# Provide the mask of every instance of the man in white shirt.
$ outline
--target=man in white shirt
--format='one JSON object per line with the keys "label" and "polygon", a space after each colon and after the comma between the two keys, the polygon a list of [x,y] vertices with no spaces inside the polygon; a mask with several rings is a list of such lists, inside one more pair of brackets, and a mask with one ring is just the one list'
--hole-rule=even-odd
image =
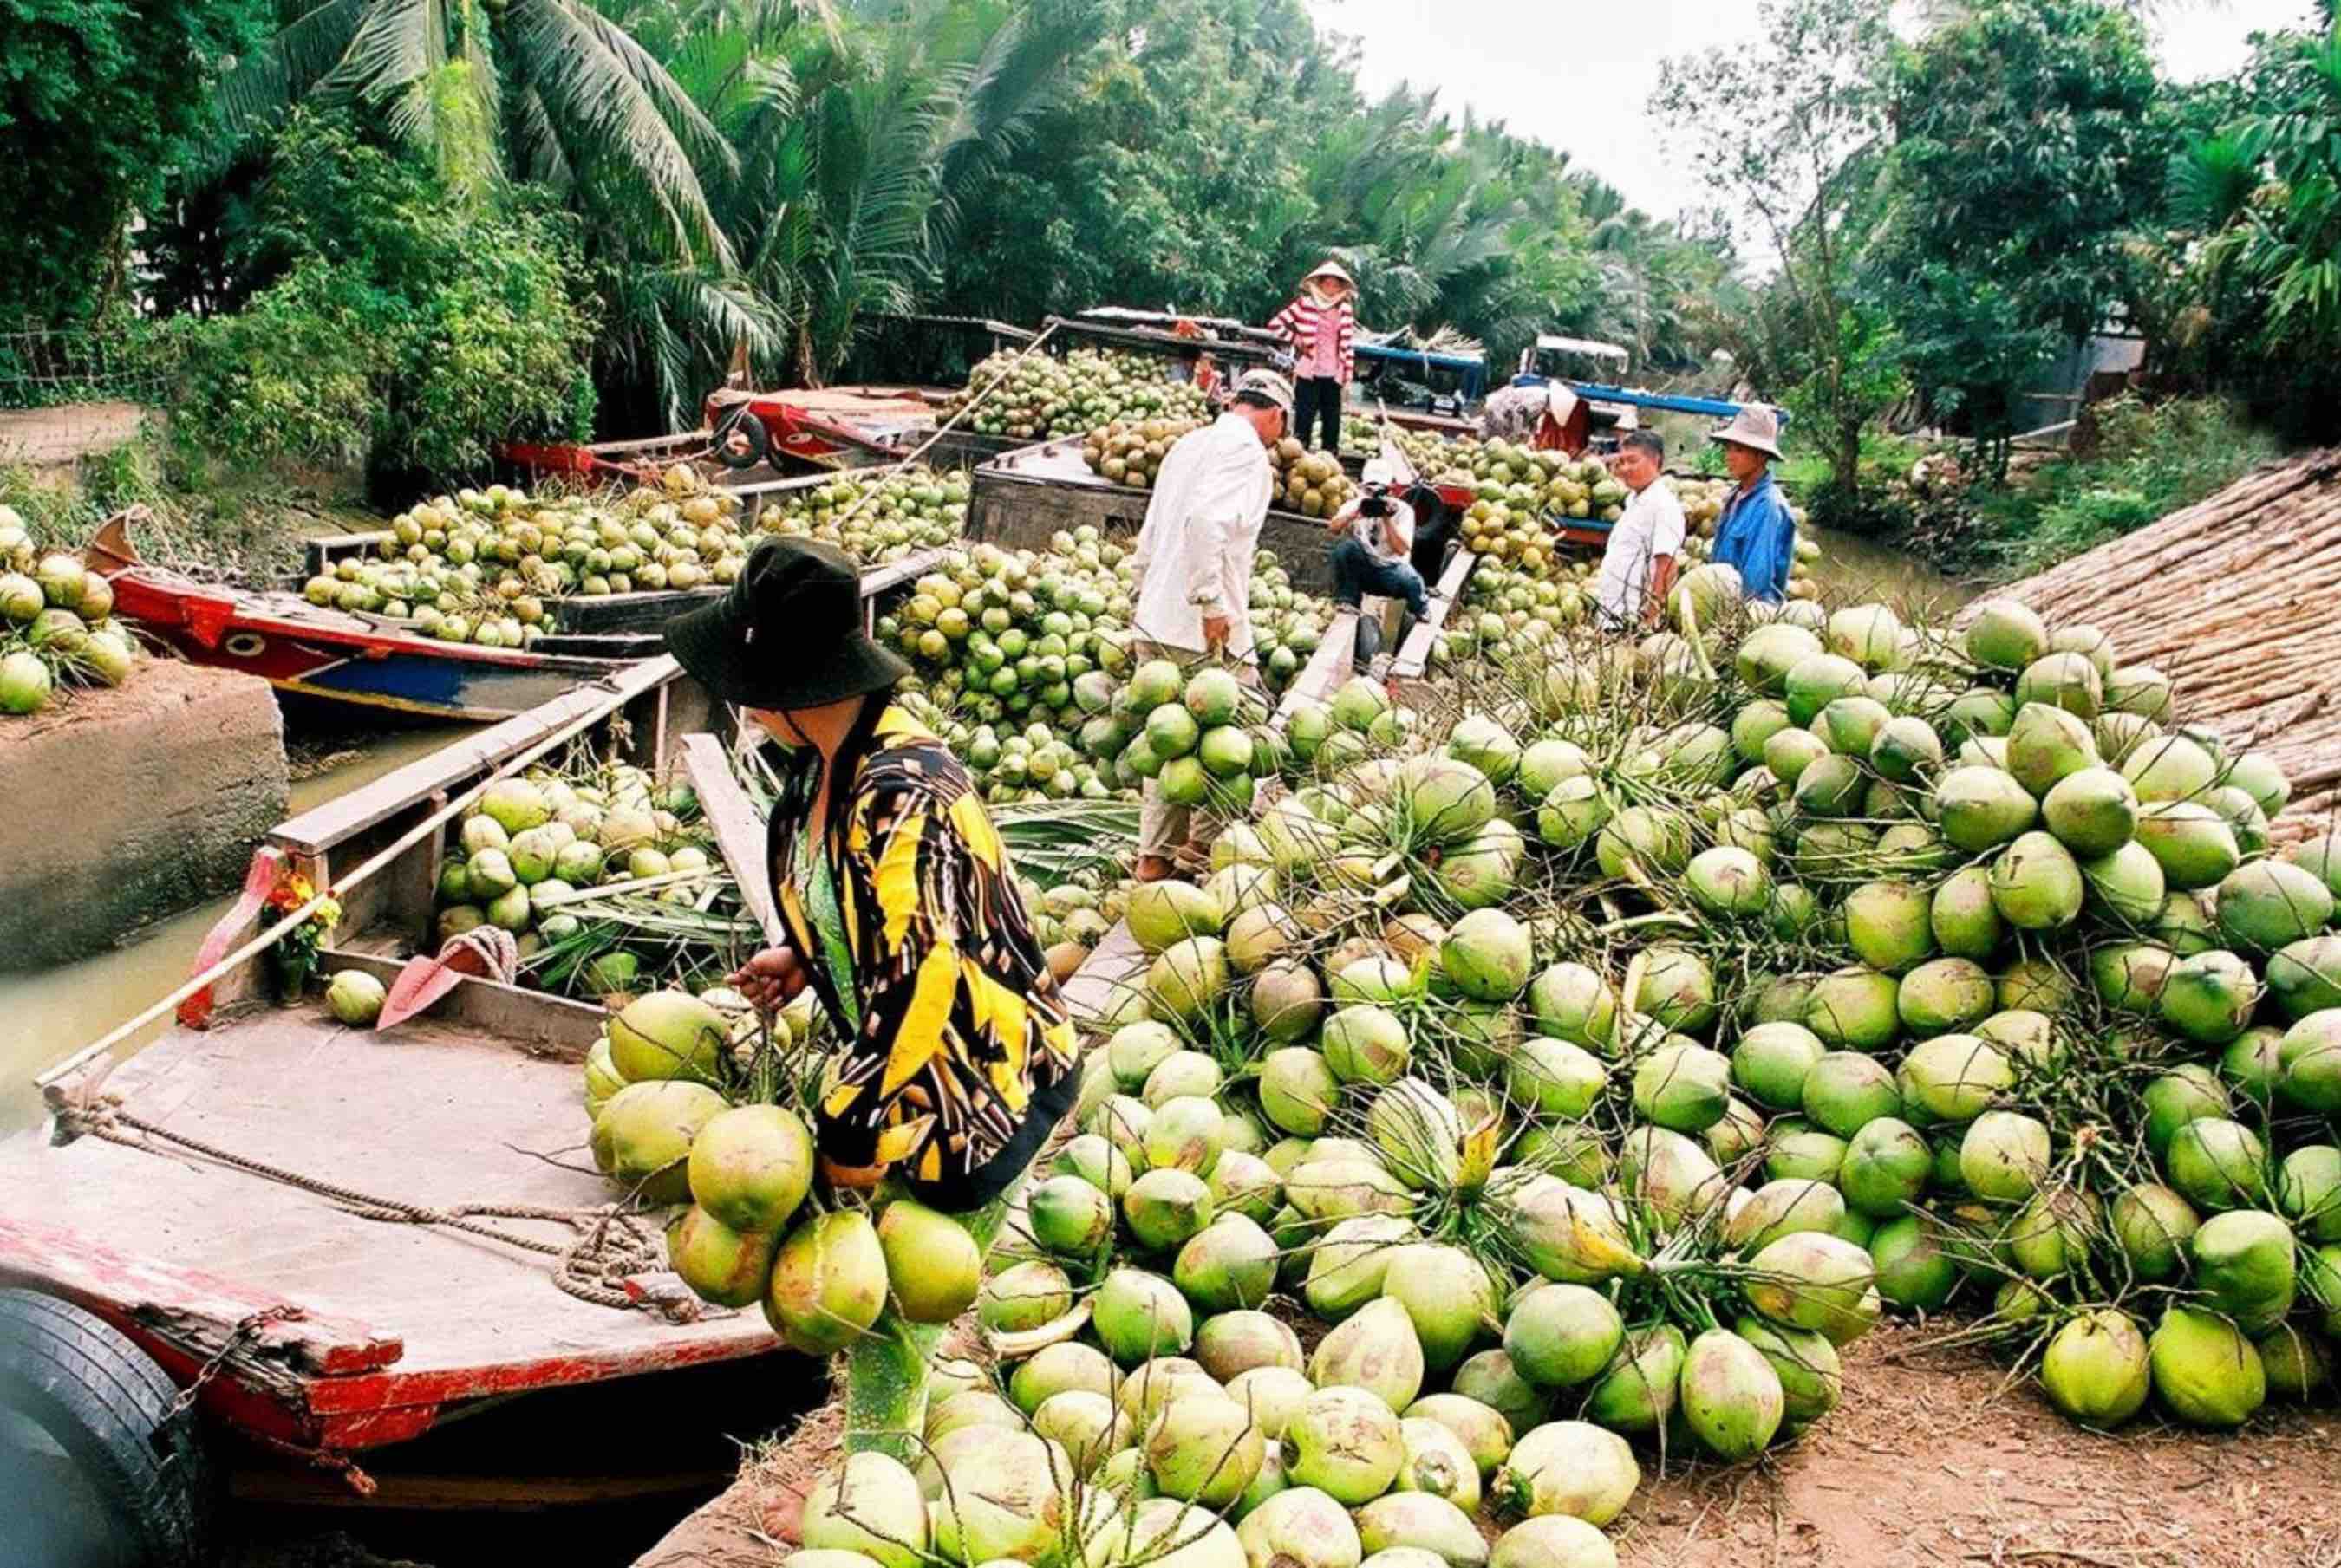
{"label": "man in white shirt", "polygon": [[[1392,463],[1385,457],[1371,460],[1364,466],[1360,493],[1329,519],[1329,530],[1335,537],[1330,551],[1329,568],[1333,582],[1332,600],[1337,606],[1358,610],[1366,593],[1403,600],[1416,620],[1428,614],[1427,593],[1423,578],[1410,561],[1417,526],[1414,507],[1392,492],[1399,476]],[[1379,626],[1362,619],[1359,624],[1357,659],[1361,665],[1379,650]]]}
{"label": "man in white shirt", "polygon": [[1602,626],[1615,631],[1638,630],[1654,621],[1674,579],[1688,530],[1680,502],[1663,479],[1664,439],[1654,430],[1636,430],[1628,435],[1609,463],[1612,473],[1633,493],[1610,534],[1597,580],[1596,603]]}
{"label": "man in white shirt", "polygon": [[[1140,583],[1132,619],[1142,659],[1156,650],[1183,663],[1214,652],[1249,665],[1255,643],[1248,607],[1251,564],[1274,486],[1267,450],[1282,437],[1293,406],[1290,385],[1273,372],[1255,370],[1240,379],[1230,407],[1213,422],[1181,438],[1164,457],[1131,560]],[[1143,791],[1137,879],[1151,882],[1172,874],[1172,857],[1188,839],[1191,812],[1162,800],[1156,780],[1148,779]]]}

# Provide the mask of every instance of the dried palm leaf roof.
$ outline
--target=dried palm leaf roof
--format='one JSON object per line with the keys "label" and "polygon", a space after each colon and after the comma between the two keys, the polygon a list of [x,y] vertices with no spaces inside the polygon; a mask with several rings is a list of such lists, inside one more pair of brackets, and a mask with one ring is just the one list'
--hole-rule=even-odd
{"label": "dried palm leaf roof", "polygon": [[2194,506],[2014,585],[2007,591],[2054,624],[2089,623],[2108,633],[2123,663],[2152,663],[2173,680],[2182,717],[2216,728],[2232,748],[2263,750],[2285,769],[2295,792],[2278,836],[2291,839],[2323,828],[2341,803],[2341,449],[2332,447],[2261,468]]}

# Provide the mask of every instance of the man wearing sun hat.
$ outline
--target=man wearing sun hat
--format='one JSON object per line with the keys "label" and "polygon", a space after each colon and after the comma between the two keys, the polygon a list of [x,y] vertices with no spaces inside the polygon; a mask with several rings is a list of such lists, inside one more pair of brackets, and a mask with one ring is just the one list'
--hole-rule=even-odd
{"label": "man wearing sun hat", "polygon": [[[1292,411],[1293,393],[1282,376],[1255,369],[1239,378],[1230,407],[1213,422],[1179,439],[1163,459],[1130,561],[1138,581],[1132,619],[1135,658],[1167,657],[1185,666],[1208,657],[1225,656],[1249,673],[1255,644],[1249,610],[1251,568],[1274,484],[1267,451],[1283,436]],[[1180,856],[1196,862],[1202,848],[1190,839],[1191,812],[1163,799],[1157,780],[1149,779],[1142,792],[1137,880],[1153,882],[1172,875]]]}
{"label": "man wearing sun hat", "polygon": [[1741,408],[1730,422],[1709,437],[1722,446],[1727,470],[1738,484],[1718,518],[1711,560],[1738,571],[1744,593],[1748,599],[1778,601],[1784,597],[1795,552],[1795,518],[1771,473],[1771,463],[1779,457],[1778,416],[1772,409],[1751,403]]}
{"label": "man wearing sun hat", "polygon": [[1080,1078],[1075,1032],[1025,909],[1012,865],[970,774],[948,748],[892,698],[909,668],[864,631],[858,569],[835,548],[785,535],[760,542],[723,599],[667,622],[665,641],[682,667],[782,749],[780,797],[768,819],[765,861],[787,940],[756,953],[731,981],[753,1006],[771,1012],[810,986],[830,1016],[840,1041],[814,1119],[822,1169],[833,1186],[868,1186],[891,1171],[930,1206],[964,1213],[994,1200],[1019,1176],[1072,1101]]}

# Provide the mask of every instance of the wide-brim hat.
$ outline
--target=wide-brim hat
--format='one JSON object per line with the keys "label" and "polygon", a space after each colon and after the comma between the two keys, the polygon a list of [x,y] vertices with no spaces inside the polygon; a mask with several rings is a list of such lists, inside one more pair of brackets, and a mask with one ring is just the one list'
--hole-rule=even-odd
{"label": "wide-brim hat", "polygon": [[1304,276],[1303,283],[1312,282],[1321,278],[1330,278],[1338,281],[1354,291],[1356,287],[1355,280],[1338,261],[1329,258]]}
{"label": "wide-brim hat", "polygon": [[662,629],[667,646],[684,670],[719,699],[758,710],[782,710],[814,708],[890,689],[911,672],[908,664],[872,639],[863,628],[860,575],[852,561],[832,545],[781,535],[757,544],[728,593],[714,602],[673,619]]}
{"label": "wide-brim hat", "polygon": [[1709,434],[1710,441],[1743,446],[1778,459],[1782,456],[1778,444],[1778,422],[1777,414],[1770,408],[1756,404],[1743,405],[1730,422]]}

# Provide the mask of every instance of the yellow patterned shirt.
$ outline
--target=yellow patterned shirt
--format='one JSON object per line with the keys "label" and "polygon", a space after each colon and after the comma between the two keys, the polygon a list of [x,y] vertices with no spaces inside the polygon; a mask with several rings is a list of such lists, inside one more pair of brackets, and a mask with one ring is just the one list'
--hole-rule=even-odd
{"label": "yellow patterned shirt", "polygon": [[926,1202],[961,1211],[981,1206],[1016,1176],[1070,1105],[1076,1087],[1077,1036],[1025,912],[1007,852],[963,767],[944,744],[896,706],[872,710],[839,757],[851,782],[834,799],[824,846],[840,920],[852,959],[852,997],[842,996],[789,867],[816,780],[801,774],[772,819],[776,900],[823,1004],[849,1042],[837,1057],[818,1114],[821,1152],[838,1166],[892,1166]]}

